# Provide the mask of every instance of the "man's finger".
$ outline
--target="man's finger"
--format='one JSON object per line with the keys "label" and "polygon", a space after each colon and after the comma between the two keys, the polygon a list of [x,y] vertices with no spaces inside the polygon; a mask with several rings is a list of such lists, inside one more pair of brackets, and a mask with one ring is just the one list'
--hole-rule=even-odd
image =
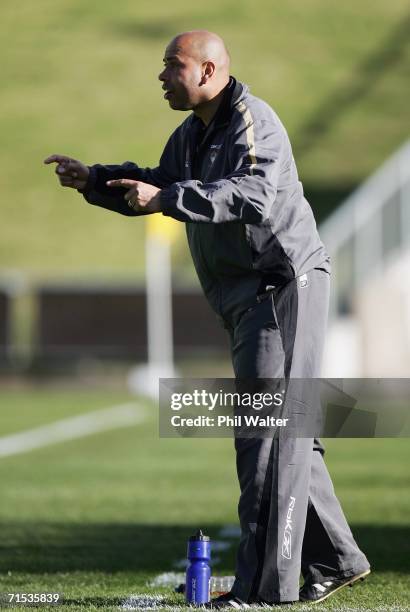
{"label": "man's finger", "polygon": [[77,177],[78,174],[76,170],[78,165],[74,162],[68,163],[70,162],[66,163],[59,163],[56,167],[56,168],[55,172],[60,175],[67,175],[75,177]]}
{"label": "man's finger", "polygon": [[72,160],[68,157],[63,155],[56,154],[54,154],[44,159],[44,164],[57,163],[61,163],[65,164],[70,162]]}
{"label": "man's finger", "polygon": [[60,184],[63,186],[73,186],[74,182],[73,178],[71,177],[60,177]]}
{"label": "man's finger", "polygon": [[132,187],[132,188],[128,190],[124,196],[125,201],[126,200],[129,200],[133,198],[135,196],[137,196],[138,199],[138,188],[135,186]]}
{"label": "man's finger", "polygon": [[68,177],[69,173],[67,172],[67,168],[66,166],[62,164],[58,164],[55,168],[55,173],[60,176],[64,176],[67,175]]}
{"label": "man's finger", "polygon": [[111,180],[106,182],[106,185],[110,187],[132,187],[138,184],[138,181],[133,180],[129,179],[114,179],[116,180]]}

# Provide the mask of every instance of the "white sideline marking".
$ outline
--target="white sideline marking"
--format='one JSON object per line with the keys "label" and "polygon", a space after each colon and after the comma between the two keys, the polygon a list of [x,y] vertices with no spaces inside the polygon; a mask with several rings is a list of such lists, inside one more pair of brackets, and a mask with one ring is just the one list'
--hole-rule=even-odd
{"label": "white sideline marking", "polygon": [[97,433],[139,423],[144,420],[144,415],[136,403],[127,403],[60,420],[46,425],[6,436],[0,438],[0,458],[27,452],[46,446],[91,435]]}
{"label": "white sideline marking", "polygon": [[169,606],[164,605],[165,599],[164,595],[160,594],[154,594],[150,595],[144,594],[136,594],[128,597],[122,604],[121,608],[128,610],[156,610],[164,608],[168,608]]}

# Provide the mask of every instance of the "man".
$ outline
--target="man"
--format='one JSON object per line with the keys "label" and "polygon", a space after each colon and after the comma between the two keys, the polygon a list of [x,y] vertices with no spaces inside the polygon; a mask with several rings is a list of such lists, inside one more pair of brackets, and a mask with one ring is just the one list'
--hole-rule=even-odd
{"label": "man", "polygon": [[[158,212],[185,222],[190,250],[206,297],[230,334],[233,365],[236,379],[319,378],[327,314],[330,270],[328,257],[319,238],[311,209],[303,194],[287,134],[277,115],[265,102],[251,95],[245,86],[229,75],[229,53],[220,37],[207,31],[193,31],[176,36],[166,48],[163,72],[158,76],[171,109],[194,111],[169,138],[157,168],[141,168],[129,161],[121,165],[88,166],[63,155],[51,155],[44,163],[56,162],[60,185],[78,189],[89,203],[131,216]],[[248,602],[284,603],[298,600],[319,601],[370,573],[368,561],[356,545],[336,497],[323,460],[323,449],[317,440],[276,437],[235,440],[240,491],[239,514],[242,533],[238,552],[235,582],[231,592],[211,602],[213,607],[238,607]],[[300,569],[306,581],[299,594]]]}

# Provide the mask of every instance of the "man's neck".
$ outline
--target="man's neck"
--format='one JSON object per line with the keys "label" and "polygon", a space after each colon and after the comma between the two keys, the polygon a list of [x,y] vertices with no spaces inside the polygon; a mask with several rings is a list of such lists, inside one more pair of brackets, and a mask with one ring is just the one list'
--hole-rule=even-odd
{"label": "man's neck", "polygon": [[226,83],[216,96],[209,100],[197,106],[194,110],[194,114],[201,119],[204,124],[208,126],[214,117],[224,97],[226,87],[229,83]]}

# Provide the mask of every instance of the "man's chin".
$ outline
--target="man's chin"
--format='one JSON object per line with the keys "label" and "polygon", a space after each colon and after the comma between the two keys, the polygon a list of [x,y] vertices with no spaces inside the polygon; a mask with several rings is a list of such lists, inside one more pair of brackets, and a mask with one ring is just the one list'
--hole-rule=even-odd
{"label": "man's chin", "polygon": [[176,100],[171,97],[167,100],[171,109],[173,110],[184,111],[190,110],[192,108],[188,105],[180,102]]}

